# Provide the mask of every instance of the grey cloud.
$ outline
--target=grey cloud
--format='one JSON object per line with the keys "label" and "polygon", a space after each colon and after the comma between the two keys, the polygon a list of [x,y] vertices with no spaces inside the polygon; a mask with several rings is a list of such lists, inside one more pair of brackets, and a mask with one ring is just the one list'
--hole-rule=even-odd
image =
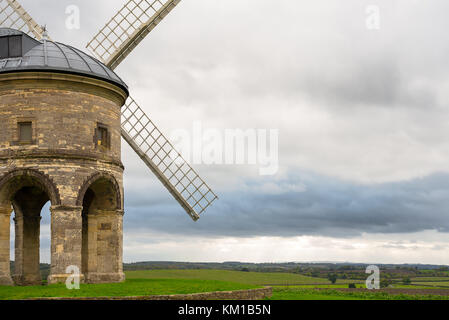
{"label": "grey cloud", "polygon": [[[369,233],[402,233],[433,229],[448,233],[449,223],[445,218],[449,191],[448,175],[443,173],[403,182],[364,185],[297,170],[298,154],[302,154],[304,168],[347,176],[354,171],[357,178],[371,167],[370,177],[383,173],[388,179],[404,167],[408,170],[402,176],[413,176],[441,168],[440,162],[447,163],[446,142],[447,97],[444,84],[448,82],[448,63],[449,43],[446,38],[448,23],[449,2],[445,0],[422,1],[396,0],[378,0],[382,10],[382,29],[376,33],[369,33],[364,27],[364,6],[372,1],[296,1],[280,0],[275,11],[268,0],[228,1],[183,1],[117,70],[130,83],[133,94],[163,131],[181,127],[194,120],[215,121],[219,127],[231,127],[237,120],[246,127],[259,127],[258,117],[265,116],[267,124],[278,123],[281,131],[282,156],[290,155],[288,178],[271,180],[243,178],[225,191],[219,193],[221,198],[198,223],[193,223],[172,198],[153,179],[138,157],[124,153],[126,205],[125,227],[127,231],[164,232],[171,234],[214,236],[322,235],[346,237]],[[23,4],[40,24],[47,23],[53,39],[82,47],[125,1],[121,0],[76,1],[62,0],[22,0]],[[310,110],[324,110],[338,128],[321,137],[318,130],[306,137],[310,143],[305,144],[297,123],[283,124],[276,109],[291,104],[291,109],[283,110],[283,117],[291,121],[295,106],[310,103]],[[64,28],[65,5],[78,4],[81,8],[81,31],[69,31]],[[300,184],[305,186],[305,192],[268,193],[256,187],[271,182],[280,186]],[[398,104],[404,107],[404,116],[384,115],[377,123],[375,113],[359,111],[372,104],[383,112]],[[399,150],[409,151],[405,162],[393,157],[375,158]],[[388,144],[398,130],[410,140],[394,140],[394,145]],[[226,169],[227,176],[240,175],[241,171],[231,167]],[[359,106],[357,114],[344,113],[353,106]],[[403,141],[411,144],[415,149],[401,149]],[[436,164],[421,157],[434,154]],[[381,170],[392,162],[392,168]],[[207,173],[217,169],[207,168]]]}
{"label": "grey cloud", "polygon": [[[119,73],[133,84],[132,90],[162,94],[176,101],[178,106],[193,104],[210,112],[211,104],[231,103],[229,95],[241,100],[256,96],[273,95],[281,99],[290,96],[307,95],[340,107],[353,104],[375,104],[386,106],[397,103],[424,106],[434,105],[435,86],[447,78],[448,65],[446,59],[449,48],[446,38],[448,3],[442,0],[420,2],[376,0],[381,10],[382,26],[378,32],[369,32],[365,27],[365,7],[372,2],[355,0],[345,2],[324,0],[309,3],[284,0],[279,2],[275,11],[269,10],[271,1],[247,0],[243,6],[241,1],[227,1],[225,5],[199,1],[183,1],[119,69]],[[122,0],[81,1],[57,0],[22,0],[23,4],[40,24],[47,23],[53,37],[84,49],[87,42],[113,15],[124,4]],[[67,30],[65,26],[65,7],[74,4],[79,5],[81,10],[81,30]],[[199,13],[204,13],[195,23],[190,20]],[[414,80],[424,83],[418,86],[413,85]],[[139,61],[148,61],[144,69]]]}
{"label": "grey cloud", "polygon": [[143,228],[152,231],[164,232],[176,235],[221,236],[250,237],[255,236],[280,236],[323,235],[339,237],[348,237],[357,236],[363,233],[407,233],[428,230],[437,230],[441,232],[449,232],[449,223],[445,209],[449,204],[449,174],[438,174],[405,182],[380,184],[371,186],[361,185],[308,173],[291,172],[289,180],[271,181],[282,189],[284,185],[303,184],[306,190],[302,192],[287,192],[280,194],[263,193],[259,191],[251,191],[251,185],[255,182],[248,182],[249,189],[243,187],[246,191],[221,194],[221,199],[197,223],[193,223],[176,204],[161,203],[150,207],[145,204],[138,206],[128,205],[134,202],[132,191],[128,198],[126,228],[130,230]]}

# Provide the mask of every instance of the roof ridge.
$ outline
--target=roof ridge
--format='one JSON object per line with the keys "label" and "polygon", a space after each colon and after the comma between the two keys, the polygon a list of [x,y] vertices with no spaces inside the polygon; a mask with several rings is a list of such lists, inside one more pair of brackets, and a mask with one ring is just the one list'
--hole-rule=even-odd
{"label": "roof ridge", "polygon": [[85,59],[81,55],[78,51],[80,51],[80,50],[73,47],[72,46],[60,43],[61,44],[68,48],[78,56],[79,56],[81,60],[85,63],[89,70],[93,73],[95,73]]}
{"label": "roof ridge", "polygon": [[64,56],[66,60],[68,67],[71,68],[70,62],[65,53],[62,49],[60,45],[56,42],[50,41],[52,43],[59,49]]}

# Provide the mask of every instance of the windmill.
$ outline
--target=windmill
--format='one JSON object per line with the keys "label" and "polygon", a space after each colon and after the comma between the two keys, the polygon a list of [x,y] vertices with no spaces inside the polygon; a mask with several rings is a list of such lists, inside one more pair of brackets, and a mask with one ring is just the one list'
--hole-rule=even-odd
{"label": "windmill", "polygon": [[[194,221],[198,220],[200,216],[218,197],[192,167],[187,162],[157,127],[133,98],[129,97],[121,112],[121,135],[147,166],[151,170]],[[94,37],[87,45],[97,58],[113,71],[176,6],[181,0],[129,0]],[[17,29],[39,40],[43,38],[49,38],[45,29],[35,22],[17,0],[0,0],[0,26]]]}

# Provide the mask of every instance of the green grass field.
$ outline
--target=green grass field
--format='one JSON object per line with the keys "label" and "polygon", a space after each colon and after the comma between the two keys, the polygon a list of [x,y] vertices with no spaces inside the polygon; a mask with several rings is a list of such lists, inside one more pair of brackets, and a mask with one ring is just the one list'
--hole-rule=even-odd
{"label": "green grass field", "polygon": [[413,285],[428,286],[433,286],[437,287],[439,286],[449,288],[449,281],[420,281],[418,282],[412,282]]}
{"label": "green grass field", "polygon": [[346,295],[342,295],[337,292],[333,290],[324,292],[319,292],[313,289],[307,289],[296,287],[285,288],[281,287],[274,287],[273,290],[273,297],[269,300],[360,300],[360,298],[350,297]]}
{"label": "green grass field", "polygon": [[432,282],[441,281],[445,281],[449,282],[449,278],[447,277],[414,277],[416,278],[411,278],[411,281],[414,282]]}
{"label": "green grass field", "polygon": [[[42,297],[100,297],[123,296],[139,296],[195,293],[217,291],[239,290],[257,288],[267,285],[273,286],[273,300],[368,300],[441,299],[447,299],[447,297],[423,295],[419,296],[413,296],[405,294],[395,295],[379,292],[342,292],[335,289],[347,288],[350,280],[345,283],[340,281],[333,285],[325,278],[314,278],[292,273],[271,273],[231,271],[202,269],[200,270],[165,270],[131,271],[126,272],[127,279],[125,283],[109,284],[81,285],[81,290],[69,290],[63,285],[59,285],[24,287],[10,287],[0,286],[0,300],[11,299],[22,299]],[[396,284],[394,288],[417,288],[417,286]],[[356,287],[362,288],[364,284],[360,280]],[[427,288],[419,286],[420,290]],[[424,281],[419,284],[426,284]]]}
{"label": "green grass field", "polygon": [[[137,271],[130,271],[126,272],[127,279],[192,279],[215,280],[227,281],[255,285],[291,285],[324,284],[330,284],[329,280],[321,278],[314,278],[292,273],[272,273],[250,272],[219,270],[202,270],[159,270]],[[344,283],[358,282],[356,281],[350,280]],[[336,284],[343,283],[340,279]]]}
{"label": "green grass field", "polygon": [[437,284],[428,286],[429,285],[423,285],[422,283],[418,286],[411,284],[412,285],[394,284],[393,283],[392,288],[401,289],[449,289],[449,288],[442,286],[444,287],[439,287]]}
{"label": "green grass field", "polygon": [[330,289],[323,290],[309,289],[294,287],[287,288],[283,287],[275,287],[273,290],[273,295],[271,300],[449,300],[449,296],[421,295],[409,295],[405,294],[393,295],[388,293],[371,291],[369,292],[342,292]]}
{"label": "green grass field", "polygon": [[69,290],[63,285],[58,285],[22,287],[14,287],[0,286],[0,300],[33,298],[40,297],[85,297],[138,296],[195,293],[217,291],[239,290],[256,288],[258,286],[223,281],[207,280],[177,279],[128,279],[124,283],[110,284],[81,284],[80,290]]}

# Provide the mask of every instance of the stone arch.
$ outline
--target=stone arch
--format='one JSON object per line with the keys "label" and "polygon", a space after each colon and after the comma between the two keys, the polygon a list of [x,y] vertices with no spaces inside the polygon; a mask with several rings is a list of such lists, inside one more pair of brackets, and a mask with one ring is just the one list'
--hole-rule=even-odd
{"label": "stone arch", "polygon": [[121,190],[119,185],[116,179],[112,174],[105,172],[97,172],[85,180],[79,191],[76,203],[77,206],[83,206],[83,202],[87,192],[90,187],[95,183],[103,179],[108,181],[113,189],[115,194],[115,200],[117,205],[116,209],[121,210],[123,209],[123,199]]}
{"label": "stone arch", "polygon": [[[15,238],[15,265],[13,277],[15,283],[19,285],[37,285],[42,283],[42,278],[39,267],[40,259],[39,251],[40,247],[40,224],[42,207],[49,201],[54,205],[60,205],[60,196],[56,186],[49,176],[34,169],[17,169],[4,174],[0,179],[0,206],[4,212],[14,210]],[[9,242],[8,240],[7,248],[9,252]],[[9,228],[9,225],[2,226]],[[9,253],[7,258],[9,263]]]}
{"label": "stone arch", "polygon": [[112,174],[105,172],[97,172],[86,180],[80,189],[77,200],[77,205],[82,206],[82,212],[81,216],[82,220],[81,269],[86,283],[113,282],[123,281],[124,277],[122,263],[122,227],[123,205],[121,189],[116,179]]}
{"label": "stone arch", "polygon": [[0,203],[5,203],[10,201],[12,196],[23,187],[28,186],[37,186],[46,191],[51,201],[52,205],[61,205],[61,200],[59,191],[52,179],[47,175],[35,169],[16,169],[7,173],[0,178]]}

